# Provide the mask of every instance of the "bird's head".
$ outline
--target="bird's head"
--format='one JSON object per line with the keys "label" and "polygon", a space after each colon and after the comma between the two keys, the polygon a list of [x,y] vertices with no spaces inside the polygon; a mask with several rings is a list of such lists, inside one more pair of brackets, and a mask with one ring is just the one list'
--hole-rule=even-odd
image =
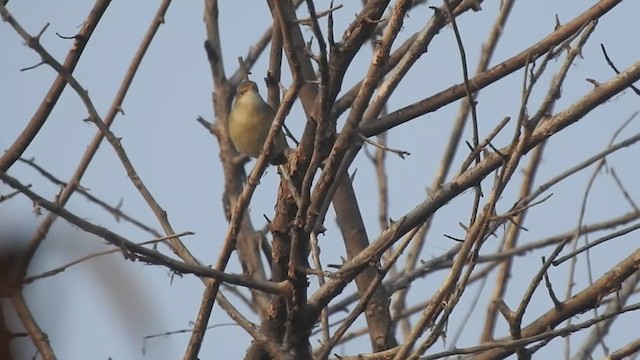
{"label": "bird's head", "polygon": [[252,81],[243,81],[237,86],[236,104],[241,103],[245,103],[262,102],[264,101],[260,95],[258,91],[257,84]]}

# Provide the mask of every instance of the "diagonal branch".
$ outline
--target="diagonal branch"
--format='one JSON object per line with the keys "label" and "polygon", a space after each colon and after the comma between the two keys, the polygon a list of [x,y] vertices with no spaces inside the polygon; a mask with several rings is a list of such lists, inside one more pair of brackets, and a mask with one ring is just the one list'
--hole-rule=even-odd
{"label": "diagonal branch", "polygon": [[[543,56],[551,49],[566,40],[579,31],[587,24],[603,16],[614,7],[622,2],[620,0],[602,0],[574,19],[566,24],[558,27],[555,31],[545,38],[517,55],[470,79],[470,90],[474,92],[486,87],[504,77],[522,68],[531,61]],[[376,121],[361,128],[361,132],[366,136],[373,136],[423,115],[434,111],[467,95],[464,84],[460,84],[451,87],[420,101],[390,113],[380,118]]]}
{"label": "diagonal branch", "polygon": [[[511,147],[507,146],[498,152],[490,153],[477,165],[469,169],[441,187],[426,200],[387,229],[365,250],[343,265],[338,273],[340,279],[333,279],[315,293],[309,300],[310,304],[318,309],[324,306],[335,294],[339,293],[354,276],[365,267],[370,259],[381,255],[402,236],[429,217],[437,210],[456,196],[476,184],[504,163],[501,154],[507,154],[511,152]],[[640,62],[636,62],[616,77],[589,92],[575,103],[539,125],[534,132],[526,145],[525,151],[529,151],[542,142],[572,124],[580,120],[592,110],[640,79]]]}
{"label": "diagonal branch", "polygon": [[[7,171],[13,164],[21,156],[47,120],[51,112],[55,106],[67,83],[62,76],[58,75],[52,84],[48,92],[28,124],[19,136],[4,154],[0,158],[0,171]],[[95,4],[91,11],[83,23],[82,29],[74,37],[74,41],[64,61],[63,66],[72,74],[90,38],[111,1],[109,0],[99,0]],[[3,20],[9,22],[31,48],[35,48],[36,44],[39,44],[39,37],[33,38],[24,30],[4,7],[4,5],[0,4],[0,12]]]}
{"label": "diagonal branch", "polygon": [[0,180],[30,198],[34,203],[63,218],[72,224],[85,231],[107,240],[111,244],[121,248],[125,257],[133,256],[138,259],[152,264],[161,265],[179,273],[191,273],[200,277],[211,278],[238,285],[257,289],[271,293],[285,296],[288,292],[286,283],[275,283],[263,281],[258,281],[244,275],[231,275],[209,267],[176,260],[157,251],[137,244],[105,228],[89,222],[72,213],[56,203],[46,200],[29,189],[14,178],[4,173],[0,173]]}

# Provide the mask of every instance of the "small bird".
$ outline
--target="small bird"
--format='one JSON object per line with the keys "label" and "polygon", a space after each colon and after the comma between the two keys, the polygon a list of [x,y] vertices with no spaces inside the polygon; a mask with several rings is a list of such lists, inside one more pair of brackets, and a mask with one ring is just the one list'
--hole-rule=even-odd
{"label": "small bird", "polygon": [[[266,140],[275,116],[273,109],[263,100],[258,91],[256,83],[251,81],[244,81],[238,85],[235,102],[228,119],[229,131],[231,140],[238,151],[243,154],[255,158],[259,156]],[[284,134],[281,130],[276,136],[275,144],[272,151],[272,155],[269,161],[273,164],[277,165],[286,163],[287,159],[284,151],[289,148]]]}

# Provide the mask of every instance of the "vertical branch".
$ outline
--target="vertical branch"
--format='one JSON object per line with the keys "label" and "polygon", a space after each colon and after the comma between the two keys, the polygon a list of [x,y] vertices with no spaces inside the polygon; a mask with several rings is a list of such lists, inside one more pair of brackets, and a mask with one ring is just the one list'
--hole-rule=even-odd
{"label": "vertical branch", "polygon": [[[307,226],[321,224],[329,202],[333,201],[334,206],[349,258],[353,257],[367,247],[369,243],[353,189],[346,175],[346,166],[342,164],[349,164],[351,160],[351,155],[344,156],[355,137],[355,129],[362,118],[369,104],[369,100],[382,77],[389,58],[390,48],[402,26],[405,15],[410,8],[410,2],[398,1],[394,7],[389,25],[384,31],[380,45],[376,49],[367,75],[353,105],[346,123],[334,146],[314,191]],[[382,286],[377,289],[367,307],[367,318],[373,350],[380,351],[396,346],[396,342],[388,306],[389,295]],[[356,278],[356,284],[360,293],[364,293],[376,275],[375,267],[369,267]],[[343,156],[349,159],[343,161]],[[357,150],[350,153],[356,154]]]}
{"label": "vertical branch", "polygon": [[[253,226],[246,211],[246,206],[250,198],[246,190],[256,186],[256,178],[264,169],[265,164],[257,164],[250,181],[253,185],[245,188],[243,194],[242,180],[246,177],[241,163],[234,160],[237,154],[230,142],[226,120],[230,111],[232,96],[235,92],[235,87],[241,79],[247,76],[246,70],[238,69],[229,81],[226,80],[222,63],[222,53],[219,28],[217,1],[207,0],[205,4],[205,19],[208,37],[205,47],[211,65],[215,88],[214,99],[214,109],[217,120],[211,130],[216,135],[220,148],[225,177],[224,207],[227,218],[231,223],[225,244],[219,260],[219,265],[227,264],[225,260],[236,246],[242,263],[253,277],[266,280],[266,274],[260,256],[260,251]],[[278,109],[279,98],[277,86],[272,86],[274,77],[279,80],[281,43],[279,23],[274,22],[273,26],[263,35],[257,45],[253,47],[243,62],[249,68],[253,65],[270,40],[274,41],[271,58],[273,64],[267,77],[269,88],[269,99],[274,109]],[[203,297],[201,323],[198,328],[203,332],[206,325],[205,318],[209,318],[218,285],[209,283]],[[263,320],[270,314],[268,297],[263,294],[253,291],[253,301]],[[242,208],[243,214],[236,212]],[[296,1],[296,7],[302,2]],[[267,338],[270,332],[265,331]],[[230,209],[235,209],[233,215]]]}
{"label": "vertical branch", "polygon": [[[374,101],[375,107],[369,110],[365,116],[366,122],[372,122],[381,114],[372,110],[386,103],[391,94],[413,65],[440,29],[449,21],[456,20],[453,16],[446,17],[447,10],[447,3],[436,9],[434,15],[427,25],[418,33],[415,41],[400,61],[381,86],[381,90]],[[423,245],[433,217],[430,217],[421,228],[408,252],[405,267],[406,272],[412,271],[416,266],[419,257],[422,252]],[[409,291],[405,289],[399,292],[392,305],[394,314],[400,314],[406,306],[406,297]],[[453,132],[452,139],[448,145],[447,150],[441,164],[441,168],[449,169],[453,158],[453,154],[457,148],[457,142],[453,141],[454,137]],[[429,191],[433,191],[438,188],[446,176],[447,170],[438,173]],[[408,334],[410,326],[409,319],[405,318],[400,322],[404,335]],[[460,119],[457,123],[462,123],[457,134],[458,141],[461,136],[464,122]],[[462,1],[456,1],[448,5],[455,9]]]}
{"label": "vertical branch", "polygon": [[[570,68],[594,28],[595,23],[587,27],[583,36],[574,49],[570,50],[559,72],[555,75],[545,98],[537,113],[528,121],[531,128],[537,126],[542,118],[550,113],[555,103],[560,97],[560,90]],[[493,294],[487,310],[485,323],[481,337],[481,342],[491,341],[497,318],[499,302],[505,294],[509,278],[512,261],[509,257],[501,264]],[[530,197],[535,173],[540,162],[545,143],[541,143],[535,150],[522,184],[521,199],[526,199]],[[504,251],[515,246],[526,212],[526,210],[517,214],[510,224],[505,237]],[[526,91],[521,109],[525,109],[528,98],[536,81],[540,78],[546,67],[547,62],[551,59],[553,51],[550,51],[549,56],[545,57],[537,72],[532,76],[531,83]],[[524,110],[521,110],[521,116],[524,116]]]}
{"label": "vertical branch", "polygon": [[[325,142],[333,137],[335,130],[328,118],[323,117],[314,119],[317,125],[313,148],[311,161],[302,181],[301,192],[303,195],[300,206],[296,215],[297,219],[303,220],[309,205],[311,188],[314,176],[322,160],[327,155],[323,153],[322,149],[326,149]],[[312,0],[307,0],[307,6],[312,24],[312,29],[318,43],[319,55],[315,56],[318,66],[318,71],[320,74],[320,85],[318,113],[323,114],[328,110],[328,94],[329,72],[327,60],[327,46],[318,21],[318,17]],[[309,236],[309,249],[311,253],[315,270],[317,271],[318,285],[322,287],[325,283],[322,264],[320,257],[320,249],[318,242],[316,229],[312,229],[312,231],[303,235]],[[328,310],[325,306],[320,314],[321,320],[323,343],[326,344],[330,341],[329,326],[329,317]],[[332,31],[333,14],[330,11],[328,26],[330,43],[333,44]],[[308,51],[312,54],[313,49],[308,49]]]}
{"label": "vertical branch", "polygon": [[[499,266],[496,282],[496,286],[493,291],[487,310],[486,320],[483,329],[480,342],[486,342],[491,341],[497,318],[498,306],[499,300],[503,298],[510,278],[513,259],[507,257]],[[521,185],[520,198],[525,198],[531,194],[532,189],[536,173],[540,165],[546,142],[535,148],[535,150],[524,173],[524,178]],[[501,251],[509,251],[515,247],[526,216],[526,209],[513,216],[506,230],[504,244]]]}
{"label": "vertical branch", "polygon": [[280,87],[282,64],[283,38],[280,24],[277,17],[272,20],[274,24],[272,28],[272,39],[269,57],[269,65],[266,80],[268,90],[267,103],[274,109],[278,109],[280,102]]}
{"label": "vertical branch", "polygon": [[[300,185],[300,181],[298,171],[307,167],[309,158],[301,154],[304,150],[302,146],[290,157],[289,164],[286,169],[291,181],[281,182],[276,207],[276,214],[270,226],[273,238],[272,245],[271,263],[272,267],[271,276],[274,281],[293,281],[294,297],[285,299],[272,297],[269,307],[268,316],[262,320],[261,328],[272,340],[278,343],[283,343],[287,331],[299,338],[290,337],[286,342],[291,344],[295,352],[308,353],[308,340],[305,341],[305,333],[298,327],[294,327],[289,319],[299,321],[298,316],[294,317],[288,316],[287,311],[296,299],[299,301],[306,298],[301,285],[307,278],[299,273],[296,278],[289,278],[288,267],[291,248],[291,222],[295,215],[297,205],[290,190],[297,191]],[[294,4],[289,1],[268,0],[269,7],[282,38],[281,46],[285,53],[294,79],[293,87],[297,87],[299,91],[298,95],[306,112],[309,113],[314,108],[317,89],[312,83],[306,81],[315,79],[314,71],[308,59],[303,53],[304,42],[301,31],[295,20]],[[264,355],[264,349],[255,341],[247,351],[246,359],[262,359]],[[272,48],[272,56],[274,51],[280,51]]]}
{"label": "vertical branch", "polygon": [[[382,281],[404,251],[415,234],[416,229],[409,234],[407,234],[399,245],[398,248],[391,252],[385,264],[378,271],[366,289],[366,291],[362,291],[362,296],[354,308],[340,326],[334,333],[330,341],[324,343],[322,347],[319,349],[317,358],[326,359],[329,353],[340,340],[359,315],[368,308],[368,304],[373,298],[378,290],[382,285]],[[375,352],[382,352],[388,349],[382,349]]]}

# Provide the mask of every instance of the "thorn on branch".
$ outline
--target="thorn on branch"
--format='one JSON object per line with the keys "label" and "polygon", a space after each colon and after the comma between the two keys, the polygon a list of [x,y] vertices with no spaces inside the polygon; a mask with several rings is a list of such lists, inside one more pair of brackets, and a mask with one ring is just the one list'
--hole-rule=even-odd
{"label": "thorn on branch", "polygon": [[316,235],[324,235],[327,230],[327,229],[324,225],[320,224],[318,224],[314,231]]}
{"label": "thorn on branch", "polygon": [[555,18],[555,24],[554,31],[560,28],[562,25],[559,19],[559,17],[556,13]]}
{"label": "thorn on branch", "polygon": [[[20,194],[20,191],[18,190],[11,192],[6,195],[0,195],[0,203],[10,199],[14,197],[19,194]],[[31,188],[33,184],[29,184],[24,187],[28,188]]]}
{"label": "thorn on branch", "polygon": [[[548,273],[546,270],[544,273],[544,278],[546,287],[556,310],[561,310],[562,306],[562,304],[558,299],[555,294],[552,288],[552,285],[549,279]],[[545,264],[546,260],[544,256],[543,255],[542,260],[543,265]]]}
{"label": "thorn on branch", "polygon": [[528,228],[525,227],[517,223],[513,218],[514,217],[509,217],[508,220],[511,224],[520,230],[527,232],[529,231]]}
{"label": "thorn on branch", "polygon": [[57,32],[55,33],[59,38],[67,40],[71,40],[76,39],[78,35],[77,34],[72,36],[64,36]]}
{"label": "thorn on branch", "polygon": [[487,144],[503,161],[507,161],[508,160],[508,156],[507,155],[503,153],[490,142]]}
{"label": "thorn on branch", "polygon": [[594,85],[594,88],[597,88],[601,86],[601,83],[594,79],[588,78],[585,79],[585,80],[590,83]]}
{"label": "thorn on branch", "polygon": [[31,66],[20,69],[21,73],[22,72],[34,69],[44,64],[46,64],[46,62],[42,61],[37,64],[32,66]]}
{"label": "thorn on branch", "polygon": [[475,149],[474,147],[469,141],[465,140],[465,143],[469,149],[469,150],[473,152]]}
{"label": "thorn on branch", "polygon": [[[605,47],[601,42],[600,46],[606,61],[609,66],[613,69],[616,74],[620,74],[620,72],[608,55],[608,54]],[[633,89],[636,94],[640,96],[640,89],[639,89],[633,85],[629,86]]]}
{"label": "thorn on branch", "polygon": [[198,116],[196,120],[199,123],[208,130],[213,131],[213,124],[204,119],[202,116]]}
{"label": "thorn on branch", "polygon": [[115,212],[114,213],[115,218],[118,223],[120,222],[122,213],[121,209],[123,204],[123,198],[120,198],[118,203],[117,204],[114,208]]}
{"label": "thorn on branch", "polygon": [[49,26],[50,24],[51,23],[47,23],[35,38],[31,38],[34,39],[35,39],[35,41],[39,43],[39,41],[41,37]]}
{"label": "thorn on branch", "polygon": [[395,154],[401,158],[401,159],[405,159],[407,155],[408,156],[412,154],[406,151],[393,148],[380,144],[368,138],[361,134],[359,134],[360,139],[362,140],[368,144],[378,148],[382,150],[390,152]]}
{"label": "thorn on branch", "polygon": [[463,241],[464,243],[464,239],[457,238],[446,234],[444,234],[442,235],[449,239],[454,241],[462,243]]}
{"label": "thorn on branch", "polygon": [[355,177],[358,171],[357,167],[352,174],[350,176],[350,182],[353,183],[355,179]]}
{"label": "thorn on branch", "polygon": [[[332,15],[333,12],[342,8],[343,6],[342,4],[336,5],[338,6],[333,7],[333,1],[332,1],[328,10],[326,10],[316,13],[315,19],[319,19],[323,17],[328,15]],[[303,25],[308,26],[313,26],[313,19],[309,17],[305,18],[297,19],[294,23]]]}

